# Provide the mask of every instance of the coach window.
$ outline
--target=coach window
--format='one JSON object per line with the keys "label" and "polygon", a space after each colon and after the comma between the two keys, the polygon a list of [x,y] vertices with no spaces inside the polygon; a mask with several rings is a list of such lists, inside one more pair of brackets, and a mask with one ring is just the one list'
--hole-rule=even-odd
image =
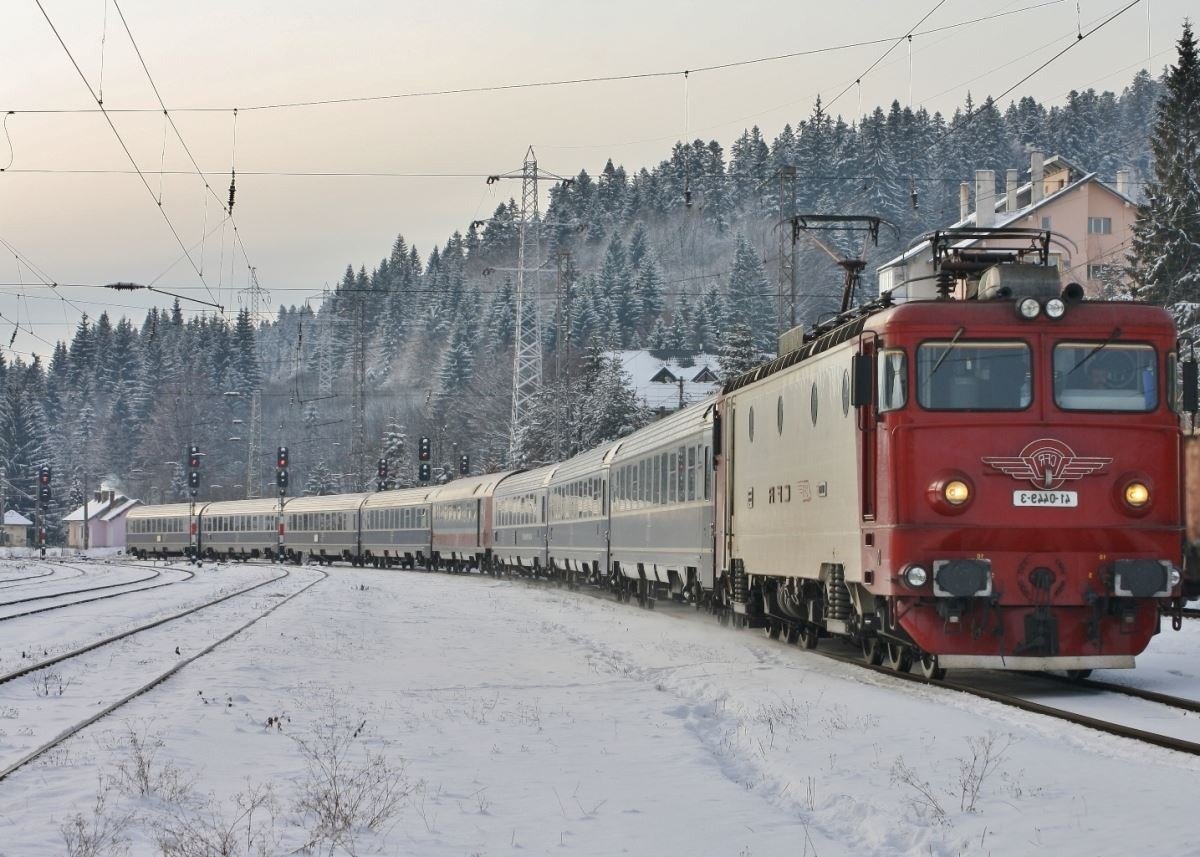
{"label": "coach window", "polygon": [[703,458],[703,500],[709,500],[711,491],[711,472],[710,461],[711,452],[709,446],[705,444]]}
{"label": "coach window", "polygon": [[1023,410],[1032,404],[1030,346],[1024,342],[945,341],[921,343],[917,352],[918,401],[922,407],[932,410],[981,411]]}
{"label": "coach window", "polygon": [[754,407],[749,407],[747,423],[748,425],[748,440],[752,443],[754,439],[754,427],[755,423],[754,416]]}
{"label": "coach window", "polygon": [[659,462],[659,475],[660,483],[662,487],[660,495],[660,504],[665,505],[668,501],[668,489],[671,478],[671,474],[669,470],[668,454],[664,452],[658,456]]}
{"label": "coach window", "polygon": [[1145,412],[1156,409],[1158,402],[1157,357],[1151,345],[1104,342],[1082,343],[1056,343],[1053,356],[1055,400],[1057,405],[1064,410]]}
{"label": "coach window", "polygon": [[677,453],[671,452],[669,458],[669,464],[667,472],[668,482],[667,502],[671,504],[675,503],[677,499],[676,481],[674,476],[677,465]]}
{"label": "coach window", "polygon": [[892,348],[880,351],[877,364],[878,370],[877,385],[878,409],[880,413],[900,409],[905,406],[907,399],[907,364],[904,350]]}
{"label": "coach window", "polygon": [[817,386],[814,381],[811,387],[810,400],[811,419],[814,426],[816,425],[818,417],[818,393]]}
{"label": "coach window", "polygon": [[693,501],[697,498],[695,496],[696,482],[696,447],[689,445],[687,448],[687,501]]}

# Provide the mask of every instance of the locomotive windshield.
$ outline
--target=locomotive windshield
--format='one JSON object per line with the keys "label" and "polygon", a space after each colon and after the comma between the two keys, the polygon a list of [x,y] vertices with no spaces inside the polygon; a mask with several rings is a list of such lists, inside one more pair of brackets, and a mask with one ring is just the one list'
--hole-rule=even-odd
{"label": "locomotive windshield", "polygon": [[1155,349],[1150,345],[1119,343],[1058,343],[1054,349],[1054,379],[1056,404],[1064,410],[1123,411],[1146,412],[1156,409],[1158,392]]}
{"label": "locomotive windshield", "polygon": [[1031,361],[1029,344],[1022,342],[989,342],[963,340],[921,343],[917,351],[918,401],[923,408],[934,410],[998,411],[1026,409],[1031,403]]}

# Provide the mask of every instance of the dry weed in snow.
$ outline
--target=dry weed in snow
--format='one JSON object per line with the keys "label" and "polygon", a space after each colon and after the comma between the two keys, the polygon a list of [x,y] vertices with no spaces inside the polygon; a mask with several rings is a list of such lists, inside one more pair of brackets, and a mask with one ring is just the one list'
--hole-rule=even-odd
{"label": "dry weed in snow", "polygon": [[109,786],[102,784],[90,813],[76,813],[59,827],[64,841],[66,857],[121,857],[128,854],[128,839],[125,833],[136,817],[133,812],[114,812],[108,805]]}
{"label": "dry weed in snow", "polygon": [[311,739],[294,738],[306,764],[294,807],[308,829],[308,848],[323,844],[353,852],[356,836],[363,831],[378,832],[387,824],[414,790],[414,786],[408,781],[403,761],[396,763],[362,745],[363,724],[353,727],[334,717],[318,727]]}
{"label": "dry weed in snow", "polygon": [[278,853],[281,838],[276,829],[279,806],[270,784],[248,784],[247,789],[233,796],[231,810],[226,812],[218,800],[211,796],[194,810],[179,804],[169,807],[163,816],[155,822],[155,839],[163,857],[270,857]]}

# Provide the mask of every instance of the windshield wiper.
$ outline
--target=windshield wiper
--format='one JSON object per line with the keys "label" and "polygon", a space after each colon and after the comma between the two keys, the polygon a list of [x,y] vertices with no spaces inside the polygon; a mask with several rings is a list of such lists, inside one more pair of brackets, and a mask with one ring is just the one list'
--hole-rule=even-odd
{"label": "windshield wiper", "polygon": [[937,371],[951,352],[954,346],[965,331],[965,327],[960,326],[948,344],[945,350],[935,363],[929,373],[929,377],[932,377]]}
{"label": "windshield wiper", "polygon": [[1121,333],[1121,329],[1119,326],[1114,328],[1109,337],[1103,342],[1090,351],[1082,360],[1066,373],[1069,376],[1084,366],[1093,357],[1117,339]]}

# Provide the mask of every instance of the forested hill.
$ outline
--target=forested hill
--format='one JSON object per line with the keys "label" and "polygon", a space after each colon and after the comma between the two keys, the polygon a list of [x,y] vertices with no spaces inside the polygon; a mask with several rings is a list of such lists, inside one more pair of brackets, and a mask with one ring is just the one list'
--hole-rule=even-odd
{"label": "forested hill", "polygon": [[[507,448],[514,311],[510,269],[515,265],[518,207],[510,200],[479,227],[456,232],[439,248],[413,248],[400,235],[376,263],[356,259],[321,306],[281,307],[273,321],[256,325],[249,316],[184,318],[178,310],[153,311],[141,322],[104,317],[80,323],[71,342],[59,344],[48,362],[0,364],[0,455],[9,480],[8,505],[28,511],[36,466],[47,461],[55,468],[56,512],[103,479],[150,502],[182,498],[181,460],[192,441],[205,450],[202,498],[245,495],[250,391],[262,391],[262,453],[254,464],[264,485],[271,482],[273,447],[285,442],[292,450],[292,493],[373,486],[376,459],[386,454],[400,483],[411,481],[414,455],[408,439],[424,433],[434,438],[435,465],[467,451],[474,469],[504,466]],[[640,167],[606,164],[594,175],[581,168],[570,185],[552,187],[543,220],[544,292],[553,296],[556,270],[562,266],[561,343],[555,343],[554,300],[545,302],[548,380],[557,365],[562,373],[530,433],[526,461],[533,462],[588,445],[646,419],[598,352],[606,348],[719,349],[739,321],[762,351],[774,347],[779,166],[797,167],[797,211],[876,214],[897,225],[899,238],[884,233],[868,261],[888,259],[922,231],[957,220],[959,184],[981,168],[1027,170],[1029,149],[1063,156],[1111,181],[1119,168],[1131,167],[1139,183],[1150,169],[1147,139],[1161,82],[1141,72],[1120,92],[1073,91],[1061,106],[1047,107],[1029,97],[1007,105],[970,99],[950,117],[890,105],[852,122],[825,113],[818,101],[809,116],[770,137],[751,127],[726,146],[717,140],[677,143],[659,165]],[[367,444],[364,472],[352,473],[350,348],[360,315],[366,336]],[[805,319],[826,311],[840,290],[840,272],[825,253],[801,244],[799,269]]]}

